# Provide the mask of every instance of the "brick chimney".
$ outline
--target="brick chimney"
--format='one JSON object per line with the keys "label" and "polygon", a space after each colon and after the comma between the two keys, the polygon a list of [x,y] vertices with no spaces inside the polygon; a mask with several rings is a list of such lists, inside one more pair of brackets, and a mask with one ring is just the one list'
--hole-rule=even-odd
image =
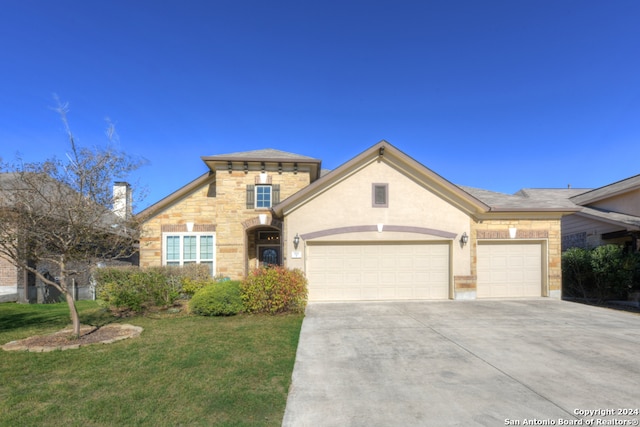
{"label": "brick chimney", "polygon": [[132,217],[132,192],[130,184],[126,182],[115,182],[113,186],[113,212],[122,218],[126,219]]}

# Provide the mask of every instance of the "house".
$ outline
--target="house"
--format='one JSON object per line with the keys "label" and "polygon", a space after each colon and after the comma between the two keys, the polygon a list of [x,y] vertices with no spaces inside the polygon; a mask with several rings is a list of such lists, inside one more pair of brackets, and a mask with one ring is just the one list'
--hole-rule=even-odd
{"label": "house", "polygon": [[620,244],[634,251],[640,250],[640,174],[620,181],[591,190],[579,190],[568,199],[575,204],[578,210],[575,214],[562,218],[562,232],[563,250],[573,247],[591,248],[605,244]]}
{"label": "house", "polygon": [[[113,210],[106,209],[59,181],[46,174],[36,173],[7,172],[0,174],[0,207],[4,215],[0,227],[0,302],[10,301],[33,302],[54,302],[60,299],[61,294],[54,286],[46,284],[45,279],[61,284],[61,265],[65,265],[65,271],[72,274],[65,283],[75,299],[89,299],[93,297],[90,282],[90,270],[96,263],[79,258],[77,248],[86,245],[79,253],[90,254],[92,261],[103,261],[113,252],[122,252],[113,248],[102,248],[105,241],[127,244],[127,253],[130,253],[130,238],[125,236],[129,231],[121,228],[129,223],[131,216],[131,189],[128,183],[118,182],[113,187]],[[112,260],[107,262],[132,264],[124,260]]]}
{"label": "house", "polygon": [[420,299],[462,299],[541,296],[561,298],[561,221],[563,216],[576,212],[576,206],[565,199],[511,195],[455,185],[385,141],[380,141],[331,172],[322,173],[321,160],[271,149],[202,157],[209,171],[142,212],[143,232],[140,244],[140,266],[204,263],[210,266],[212,274],[241,280],[252,268],[266,264],[279,264],[304,270],[309,282],[309,300],[314,301]]}

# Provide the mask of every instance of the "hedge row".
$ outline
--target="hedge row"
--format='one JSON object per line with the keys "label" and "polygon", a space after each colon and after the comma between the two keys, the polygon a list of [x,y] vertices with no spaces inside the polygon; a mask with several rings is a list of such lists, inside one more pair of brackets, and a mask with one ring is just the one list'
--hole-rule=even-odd
{"label": "hedge row", "polygon": [[634,290],[640,290],[640,254],[626,252],[623,248],[617,245],[603,245],[590,250],[578,248],[571,248],[563,253],[562,258],[563,292],[565,296],[578,298],[593,299],[601,302],[606,300],[617,299],[627,299],[627,294]]}
{"label": "hedge row", "polygon": [[304,312],[307,299],[307,282],[301,270],[290,270],[283,267],[270,267],[253,270],[244,282],[218,278],[211,278],[207,266],[194,264],[183,267],[157,267],[145,269],[139,269],[135,267],[118,267],[97,269],[94,275],[96,285],[97,295],[103,304],[113,309],[138,313],[154,307],[167,307],[172,305],[179,299],[189,299],[189,310],[195,314],[216,316],[223,315],[231,315],[241,312],[274,314],[288,312]]}

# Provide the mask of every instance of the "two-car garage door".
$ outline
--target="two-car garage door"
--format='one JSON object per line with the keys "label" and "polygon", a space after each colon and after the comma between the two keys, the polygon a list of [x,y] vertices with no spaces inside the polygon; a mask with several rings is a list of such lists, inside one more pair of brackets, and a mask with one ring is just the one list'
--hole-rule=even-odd
{"label": "two-car garage door", "polygon": [[437,243],[376,243],[323,243],[309,244],[307,248],[307,264],[306,268],[309,285],[309,301],[433,299],[449,299],[450,265],[449,258],[450,246],[449,242]]}

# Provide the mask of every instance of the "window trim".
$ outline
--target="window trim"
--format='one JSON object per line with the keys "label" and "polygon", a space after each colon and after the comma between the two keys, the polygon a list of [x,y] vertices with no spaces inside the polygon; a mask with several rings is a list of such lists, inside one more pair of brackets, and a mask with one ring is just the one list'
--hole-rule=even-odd
{"label": "window trim", "polygon": [[[388,183],[372,183],[372,207],[377,208],[389,208],[389,187]],[[376,188],[384,188],[385,203],[376,203]]]}
{"label": "window trim", "polygon": [[[206,262],[207,263],[211,263],[211,273],[214,277],[216,270],[216,232],[162,232],[162,239],[161,249],[162,255],[162,265],[166,267],[170,263],[178,263],[179,266],[185,266],[184,251],[184,243],[185,237],[196,237],[196,249],[195,247],[196,256],[194,260],[186,260],[187,263],[194,262],[198,264]],[[179,260],[168,260],[168,255],[167,251],[168,247],[168,237],[179,237]],[[212,237],[212,258],[201,258],[201,237]]]}

